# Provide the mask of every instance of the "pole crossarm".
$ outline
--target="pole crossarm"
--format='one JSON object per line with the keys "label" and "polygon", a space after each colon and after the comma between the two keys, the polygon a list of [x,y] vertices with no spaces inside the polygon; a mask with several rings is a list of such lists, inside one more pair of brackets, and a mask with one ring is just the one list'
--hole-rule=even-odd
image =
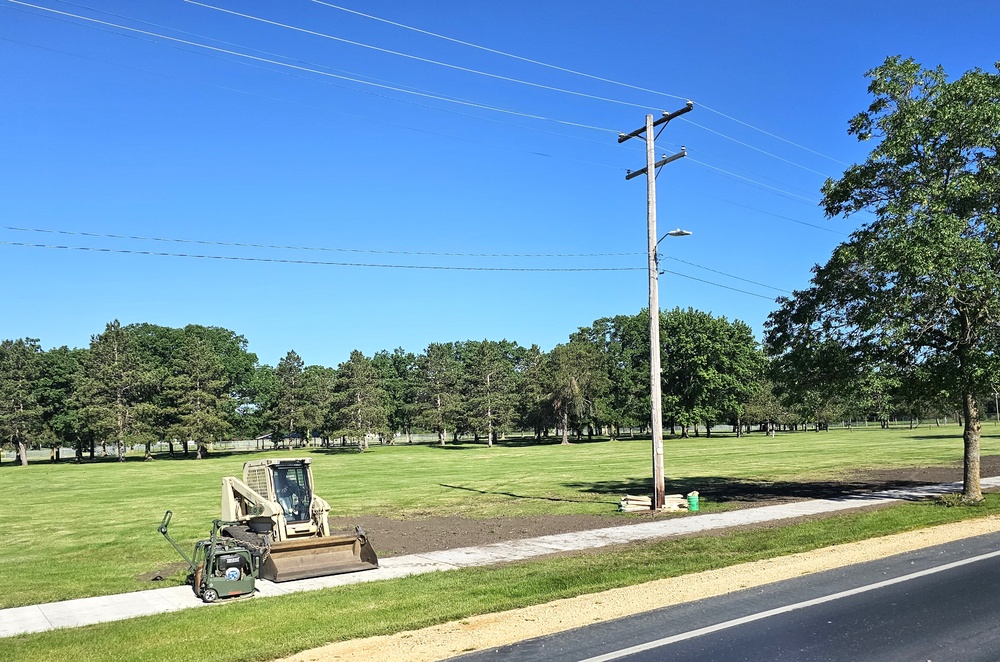
{"label": "pole crossarm", "polygon": [[[668,113],[664,111],[661,118],[653,122],[652,126],[655,127],[668,122],[677,117],[693,110],[693,102],[689,100],[684,108]],[[646,125],[628,134],[620,133],[618,137],[618,143],[620,144],[632,138],[640,135],[646,131]]]}
{"label": "pole crossarm", "polygon": [[[669,163],[686,156],[686,148],[682,146],[681,151],[670,156],[665,156],[659,161],[653,164],[654,169],[661,167]],[[643,174],[647,172],[647,168],[642,168],[642,170],[634,171],[628,170],[625,179],[628,180]]]}

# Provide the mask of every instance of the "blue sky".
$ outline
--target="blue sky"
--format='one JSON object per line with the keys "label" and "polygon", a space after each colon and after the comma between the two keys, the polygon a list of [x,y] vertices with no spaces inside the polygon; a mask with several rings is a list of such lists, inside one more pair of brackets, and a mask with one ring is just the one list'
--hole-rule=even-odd
{"label": "blue sky", "polygon": [[293,348],[308,362],[336,366],[356,348],[367,354],[400,346],[416,353],[435,341],[504,338],[549,349],[598,317],[636,313],[647,304],[645,180],[624,180],[626,170],[645,166],[641,140],[618,144],[615,136],[692,99],[696,109],[668,126],[657,139],[657,156],[687,148],[689,156],[665,167],[657,179],[659,233],[681,226],[694,234],[662,242],[661,308],[692,307],[749,323],[758,337],[776,296],[807,285],[811,269],[864,218],[825,220],[817,205],[822,181],[865,157],[867,147],[846,134],[847,119],[867,106],[865,71],[898,53],[952,74],[994,66],[1000,5],[986,1],[778,2],[478,1],[224,0],[130,0],[0,0],[0,279],[5,283],[0,338],[40,337],[43,347],[84,345],[110,321],[218,325],[244,335],[262,362],[273,364]]}

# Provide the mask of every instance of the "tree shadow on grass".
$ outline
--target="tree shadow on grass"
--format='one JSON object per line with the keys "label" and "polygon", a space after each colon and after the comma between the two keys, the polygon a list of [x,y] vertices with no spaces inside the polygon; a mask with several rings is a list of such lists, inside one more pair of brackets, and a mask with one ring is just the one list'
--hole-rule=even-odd
{"label": "tree shadow on grass", "polygon": [[[154,452],[149,460],[140,454],[129,454],[121,462],[114,453],[103,456],[95,456],[92,460],[87,453],[79,462],[73,455],[63,455],[58,461],[54,462],[46,458],[32,458],[26,466],[30,467],[53,466],[89,466],[108,464],[132,464],[164,461],[168,462],[179,461],[192,461],[197,460],[196,452],[192,451],[186,456],[181,452],[177,452],[172,456],[166,452]],[[203,459],[218,458],[251,454],[255,451],[226,451],[212,451],[205,455]],[[12,462],[5,459],[0,465],[0,471],[12,467],[23,468],[19,461]]]}
{"label": "tree shadow on grass", "polygon": [[299,449],[291,449],[311,454],[329,455],[352,454],[358,454],[366,451],[361,450],[355,445],[349,445],[345,446],[311,447]]}
{"label": "tree shadow on grass", "polygon": [[[517,438],[495,441],[493,446],[499,449],[506,448],[519,448],[537,446],[556,446],[561,445],[561,437],[551,437],[538,440],[533,438]],[[477,442],[469,439],[456,442],[450,440],[443,446],[435,442],[424,445],[441,450],[470,450],[488,448],[485,441]],[[595,443],[605,443],[610,440],[605,437],[599,438],[595,436],[592,440],[584,438],[579,441],[571,439],[567,447]]]}
{"label": "tree shadow on grass", "polygon": [[[702,499],[717,503],[761,502],[792,499],[832,499],[862,496],[886,490],[907,489],[927,485],[926,482],[912,480],[848,481],[756,481],[726,477],[706,477],[702,476],[679,480],[666,480],[666,494],[685,494],[691,491],[698,491]],[[634,479],[625,480],[567,483],[563,486],[586,493],[622,495],[629,494],[644,495],[652,491],[652,482],[650,478]]]}
{"label": "tree shadow on grass", "polygon": [[[574,499],[546,496],[516,494],[511,492],[484,490],[468,487],[445,484],[438,484],[443,488],[466,491],[486,495],[506,496],[518,499],[525,499],[555,502],[586,503],[601,503],[602,501],[596,501],[592,499]],[[617,503],[615,502],[605,502],[608,503]]]}

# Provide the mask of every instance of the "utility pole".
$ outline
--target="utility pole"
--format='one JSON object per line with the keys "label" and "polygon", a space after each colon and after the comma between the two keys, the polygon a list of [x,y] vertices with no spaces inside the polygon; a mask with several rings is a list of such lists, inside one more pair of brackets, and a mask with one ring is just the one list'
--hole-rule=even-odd
{"label": "utility pole", "polygon": [[[655,161],[654,140],[654,128],[692,110],[694,104],[689,100],[684,108],[670,113],[664,112],[661,118],[655,121],[652,115],[647,115],[644,127],[627,134],[619,134],[618,140],[619,144],[644,133],[646,144],[646,167],[638,171],[627,171],[626,181],[645,173],[647,178],[647,228],[649,299],[650,363],[651,419],[653,473],[653,488],[652,510],[663,509],[665,498],[665,485],[662,422],[661,365],[659,331],[658,268],[656,216],[656,197],[655,184],[657,169],[686,155],[686,150],[682,147],[681,151],[669,157],[665,156],[659,161]],[[675,237],[691,233],[678,229],[667,234]]]}

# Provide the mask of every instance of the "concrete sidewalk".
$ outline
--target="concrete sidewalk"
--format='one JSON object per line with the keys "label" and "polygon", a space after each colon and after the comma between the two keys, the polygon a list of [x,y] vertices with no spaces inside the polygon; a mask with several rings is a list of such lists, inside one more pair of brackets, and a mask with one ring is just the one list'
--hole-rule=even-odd
{"label": "concrete sidewalk", "polygon": [[[961,490],[961,483],[948,483],[904,490],[895,490],[831,499],[812,500],[705,515],[693,515],[587,531],[546,536],[474,547],[468,547],[382,559],[377,570],[280,583],[258,580],[256,595],[267,597],[473,566],[483,566],[531,558],[561,552],[579,551],[630,542],[667,538],[682,535],[849,510],[885,503],[920,499]],[[0,610],[0,637],[93,624],[205,606],[193,593],[190,587],[185,585],[130,593],[95,597]],[[1000,477],[982,479],[982,488],[1000,487]]]}

